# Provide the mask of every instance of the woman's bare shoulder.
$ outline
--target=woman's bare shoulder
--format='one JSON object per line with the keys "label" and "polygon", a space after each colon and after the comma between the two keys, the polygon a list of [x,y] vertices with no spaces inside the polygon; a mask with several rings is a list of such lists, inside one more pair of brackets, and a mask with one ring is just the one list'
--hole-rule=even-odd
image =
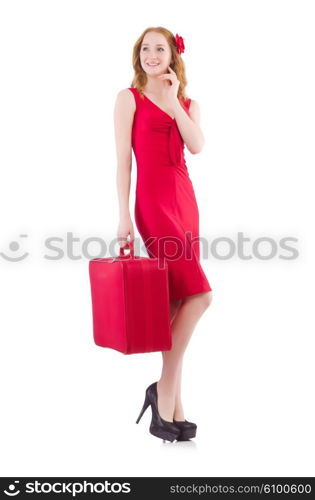
{"label": "woman's bare shoulder", "polygon": [[133,112],[136,108],[136,104],[134,96],[132,92],[129,88],[125,88],[118,91],[118,92],[116,96],[116,106],[123,109],[128,112],[128,111]]}
{"label": "woman's bare shoulder", "polygon": [[135,101],[134,96],[134,95],[133,91],[129,88],[123,88],[125,89],[121,89],[117,94],[117,100],[118,98],[121,100],[127,100],[132,101],[130,102]]}

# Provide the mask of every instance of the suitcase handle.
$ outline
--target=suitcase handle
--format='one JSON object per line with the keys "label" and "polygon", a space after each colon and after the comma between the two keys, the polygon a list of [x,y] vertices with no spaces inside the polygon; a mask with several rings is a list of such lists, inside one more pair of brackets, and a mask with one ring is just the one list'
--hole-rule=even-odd
{"label": "suitcase handle", "polygon": [[[129,257],[134,258],[134,247],[133,240],[129,241],[126,241],[126,245],[124,247],[120,247],[120,257]],[[128,246],[129,248],[129,255],[125,255],[124,252],[124,251],[126,248],[126,246],[128,250]]]}

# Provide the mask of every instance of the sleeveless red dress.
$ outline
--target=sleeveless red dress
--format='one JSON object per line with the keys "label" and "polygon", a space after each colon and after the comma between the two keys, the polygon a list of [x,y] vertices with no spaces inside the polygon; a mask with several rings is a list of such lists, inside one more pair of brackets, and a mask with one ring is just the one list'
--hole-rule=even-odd
{"label": "sleeveless red dress", "polygon": [[[135,208],[135,220],[137,228],[142,238],[149,256],[166,260],[169,272],[169,289],[170,301],[212,290],[200,263],[199,228],[199,212],[192,183],[186,165],[184,153],[184,142],[180,134],[176,121],[146,96],[142,97],[138,89],[133,87],[128,89],[133,93],[136,104],[136,109],[132,129],[132,145],[137,165],[137,174]],[[189,116],[190,98],[181,104]]]}

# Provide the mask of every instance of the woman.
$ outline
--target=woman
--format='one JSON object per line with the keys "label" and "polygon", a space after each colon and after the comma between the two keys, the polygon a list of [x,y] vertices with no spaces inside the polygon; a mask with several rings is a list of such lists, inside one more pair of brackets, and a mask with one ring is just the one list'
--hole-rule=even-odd
{"label": "woman", "polygon": [[122,89],[117,96],[114,113],[116,146],[118,163],[117,170],[117,183],[120,217],[117,235],[123,247],[130,234],[130,241],[134,241],[134,232],[129,210],[130,175],[133,148],[137,163],[137,178],[135,216],[137,228],[146,246],[149,256],[167,259],[169,278],[170,308],[172,339],[172,350],[162,352],[163,364],[160,380],[147,387],[144,406],[137,420],[137,424],[146,408],[151,404],[152,414],[150,433],[165,440],[184,440],[196,436],[196,424],[186,420],[181,399],[181,383],[183,356],[196,324],[212,301],[212,289],[200,265],[199,234],[199,218],[197,202],[184,157],[184,143],[192,155],[200,152],[205,141],[199,125],[200,118],[199,107],[196,101],[186,98],[184,89],[187,82],[184,63],[180,54],[184,51],[183,38],[162,27],[146,29],[135,44],[133,52],[133,65],[135,73],[131,88]]}

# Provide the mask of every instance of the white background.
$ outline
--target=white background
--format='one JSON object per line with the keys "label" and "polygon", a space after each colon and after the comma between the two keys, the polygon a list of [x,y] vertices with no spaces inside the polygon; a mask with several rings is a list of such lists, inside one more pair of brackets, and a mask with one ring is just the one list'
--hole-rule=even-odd
{"label": "white background", "polygon": [[[196,1],[55,1],[2,1],[0,9],[1,186],[0,191],[1,229],[0,249],[1,339],[1,476],[50,476],[314,476],[314,224],[313,220],[314,166],[314,3],[306,1]],[[81,251],[86,238],[101,238],[108,243],[115,237],[118,219],[113,112],[117,92],[131,85],[133,73],[131,62],[133,45],[146,27],[161,25],[184,37],[188,96],[198,101],[206,144],[200,155],[185,154],[200,209],[200,235],[210,241],[229,237],[236,246],[238,232],[249,238],[243,251],[254,258],[245,261],[236,252],[229,260],[206,255],[202,262],[214,294],[213,303],[199,322],[185,354],[183,374],[183,400],[186,418],[198,423],[198,437],[190,443],[166,443],[148,433],[150,409],[136,426],[146,387],[160,377],[161,353],[126,355],[94,345],[88,264],[89,255]],[[261,259],[253,254],[253,242],[262,237],[274,238],[277,248],[274,258]],[[280,239],[294,237],[298,257],[289,261],[279,257],[290,253],[280,249]],[[64,257],[50,261],[47,256],[57,255],[45,247],[46,238],[59,238]],[[130,209],[134,221],[136,165],[133,161]],[[73,259],[66,244],[67,232],[74,234]],[[98,244],[88,245],[90,258],[99,254]],[[27,252],[29,257],[12,263],[3,256],[16,257]],[[259,246],[261,254],[269,255],[269,244]],[[216,248],[223,256],[229,249],[224,243]]]}

